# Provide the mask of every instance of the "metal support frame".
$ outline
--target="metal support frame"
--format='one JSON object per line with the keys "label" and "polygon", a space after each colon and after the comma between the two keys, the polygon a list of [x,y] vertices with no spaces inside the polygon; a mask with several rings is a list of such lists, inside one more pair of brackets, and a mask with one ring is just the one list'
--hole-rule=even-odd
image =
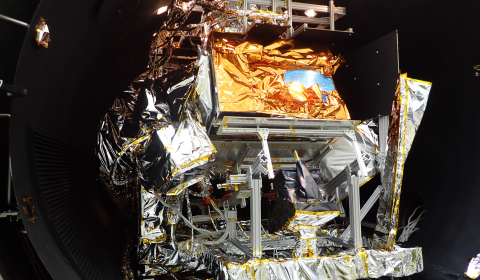
{"label": "metal support frame", "polygon": [[229,209],[225,211],[225,212],[227,220],[227,230],[229,234],[229,239],[236,239],[237,237],[236,225],[237,221],[237,212],[238,211]]}
{"label": "metal support frame", "polygon": [[246,34],[248,29],[248,20],[247,13],[248,5],[247,0],[243,0],[243,8],[242,6],[244,14],[243,18],[244,30],[244,34]]}
{"label": "metal support frame", "polygon": [[233,169],[237,171],[237,174],[240,174],[240,167],[242,164],[246,156],[251,149],[251,146],[247,143],[244,149],[237,160],[235,164]]}
{"label": "metal support frame", "polygon": [[[348,136],[350,139],[352,134],[354,135],[354,131],[332,130],[325,130],[303,129],[293,129],[273,128],[269,128],[269,135],[272,136],[295,137],[301,136],[314,137],[343,137]],[[222,135],[242,135],[257,134],[258,128],[240,128],[220,126],[217,134]],[[356,139],[353,135],[353,137],[356,142]]]}
{"label": "metal support frame", "polygon": [[329,2],[329,10],[330,30],[335,30],[335,7],[334,2],[335,1],[331,0]]}
{"label": "metal support frame", "polygon": [[[359,181],[359,177],[353,176],[347,176],[347,184],[349,192],[349,216],[351,231],[352,240],[355,247],[362,246],[361,224],[360,213],[360,204]],[[351,174],[350,167],[346,166],[346,174]]]}
{"label": "metal support frame", "polygon": [[4,15],[0,14],[0,19],[3,20],[16,24],[20,26],[22,26],[28,28],[29,28],[30,25],[29,24],[12,18]]}
{"label": "metal support frame", "polygon": [[[360,178],[351,174],[360,170],[359,176],[367,175],[366,167],[362,157],[360,146],[358,145],[356,132],[353,130],[354,124],[343,123],[311,122],[302,122],[257,118],[227,118],[217,123],[218,130],[217,134],[222,136],[233,135],[243,135],[256,136],[261,140],[263,149],[256,158],[252,166],[240,165],[240,160],[244,161],[243,155],[247,153],[245,148],[234,167],[247,168],[246,178],[238,178],[238,181],[247,181],[241,190],[234,193],[228,201],[229,208],[237,203],[239,197],[236,193],[245,192],[250,188],[251,238],[253,257],[258,257],[262,255],[261,237],[260,190],[262,182],[259,176],[261,172],[269,175],[269,178],[273,178],[273,166],[271,162],[269,149],[267,140],[269,136],[298,138],[296,137],[315,137],[324,138],[345,137],[350,140],[357,159],[350,164],[327,185],[326,189],[329,194],[333,192],[346,180],[349,193],[351,234],[353,238],[352,246],[362,246],[360,201],[359,188]],[[310,166],[317,165],[333,148],[328,145],[312,162]],[[338,238],[335,242],[346,243]],[[229,181],[237,181],[234,176]],[[267,165],[267,170],[261,165]],[[363,212],[372,207],[370,205]],[[324,127],[329,129],[321,129]]]}
{"label": "metal support frame", "polygon": [[229,242],[236,247],[246,255],[250,258],[254,257],[253,256],[253,255],[250,248],[247,248],[246,246],[236,239],[229,239]]}
{"label": "metal support frame", "polygon": [[16,217],[18,222],[18,220],[19,220],[21,216],[20,215],[19,211],[8,211],[4,212],[0,212],[0,218],[5,218],[10,217],[11,220],[14,217]]}
{"label": "metal support frame", "polygon": [[[276,12],[277,4],[277,0],[270,0],[272,1],[271,6],[271,10],[272,12]],[[277,20],[273,21],[276,22],[276,21]]]}
{"label": "metal support frame", "polygon": [[319,153],[319,155],[315,158],[311,164],[313,166],[314,166],[318,165],[321,160],[333,149],[331,145],[327,145],[327,147]]}
{"label": "metal support frame", "polygon": [[[372,194],[368,200],[361,209],[360,212],[360,222],[363,220],[366,215],[376,202],[379,199],[381,190],[381,186],[378,186]],[[351,226],[349,225],[345,230],[340,237],[340,238],[344,239],[344,240],[349,238],[350,236]]]}
{"label": "metal support frame", "polygon": [[[348,176],[351,176],[351,173],[347,175],[347,170],[345,169],[342,171],[334,177],[331,181],[326,184],[325,191],[330,194],[334,194],[334,192],[341,184],[347,180]],[[349,170],[348,172],[356,173],[359,169],[357,160],[354,160],[349,166]]]}
{"label": "metal support frame", "polygon": [[292,10],[293,6],[292,0],[286,0],[285,3],[285,7],[288,11],[289,20],[288,21],[288,25],[290,26],[288,30],[287,39],[289,39],[292,37],[293,33],[293,14]]}
{"label": "metal support frame", "polygon": [[389,123],[389,116],[383,116],[379,117],[379,144],[380,152],[379,152],[377,160],[380,164],[381,179],[383,180],[383,174],[385,165],[385,161],[387,146],[388,129]]}
{"label": "metal support frame", "polygon": [[0,79],[0,92],[5,91],[7,94],[7,96],[25,96],[27,95],[27,91],[26,89],[15,86],[5,84],[2,79],[1,81]]}
{"label": "metal support frame", "polygon": [[260,190],[262,185],[262,179],[252,179],[250,200],[251,232],[251,240],[253,253],[253,257],[257,257],[257,258],[262,256],[261,235],[261,194]]}
{"label": "metal support frame", "polygon": [[336,237],[325,234],[320,232],[319,230],[317,234],[318,238],[317,239],[319,240],[326,239],[333,242],[340,244],[346,247],[352,247],[352,244],[349,243],[344,241],[343,239]]}
{"label": "metal support frame", "polygon": [[308,29],[308,23],[304,23],[304,24],[300,26],[296,29],[294,31],[291,37],[291,39],[295,38],[296,36],[305,31]]}
{"label": "metal support frame", "polygon": [[345,131],[345,135],[352,140],[353,145],[354,149],[356,155],[359,168],[360,172],[361,172],[361,176],[367,176],[367,172],[368,173],[364,162],[362,157],[360,147],[359,147],[357,142],[356,135],[355,131]]}

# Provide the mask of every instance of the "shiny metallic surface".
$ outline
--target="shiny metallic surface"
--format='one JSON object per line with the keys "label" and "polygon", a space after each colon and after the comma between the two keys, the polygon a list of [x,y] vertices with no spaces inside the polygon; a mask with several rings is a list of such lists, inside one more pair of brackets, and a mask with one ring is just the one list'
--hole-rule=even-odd
{"label": "shiny metallic surface", "polygon": [[472,258],[468,265],[467,270],[465,273],[465,277],[467,277],[471,279],[476,279],[480,277],[480,254],[479,254],[474,258]]}
{"label": "shiny metallic surface", "polygon": [[316,279],[320,280],[376,278],[382,276],[398,277],[411,275],[423,270],[423,260],[420,248],[403,248],[395,247],[391,253],[378,250],[358,249],[349,250],[335,255],[310,257],[306,258],[288,257],[252,259],[225,254],[223,250],[212,248],[205,251],[200,258],[209,270],[213,271],[216,279],[280,279],[285,280],[308,279]]}
{"label": "shiny metallic surface", "polygon": [[[211,32],[244,32],[243,19],[249,24],[258,23],[285,24],[289,19],[287,15],[262,10],[255,5],[240,7],[220,1],[196,1],[210,12],[203,15],[200,23],[184,26],[196,2],[172,1],[165,24],[153,37],[148,70],[137,78],[123,94],[119,96],[102,120],[97,138],[97,156],[99,164],[99,178],[116,199],[127,204],[133,209],[139,206],[139,234],[136,240],[137,259],[142,276],[174,275],[178,272],[209,270],[218,279],[356,279],[386,275],[398,277],[410,275],[423,269],[421,248],[404,249],[391,246],[391,251],[356,248],[338,238],[346,227],[325,224],[340,214],[339,200],[348,197],[347,182],[340,182],[332,194],[325,188],[354,162],[360,163],[366,176],[361,178],[360,184],[365,183],[380,171],[376,156],[379,151],[378,120],[351,121],[347,107],[336,90],[331,78],[340,64],[340,57],[316,53],[307,48],[294,48],[289,41],[281,40],[265,46],[247,41],[221,38],[211,43]],[[270,134],[279,141],[270,145],[273,165],[281,182],[274,180],[273,187],[276,191],[274,214],[269,217],[267,230],[259,223],[238,219],[224,197],[216,199],[211,195],[213,180],[226,180],[243,165],[254,163],[263,147],[251,139],[242,142],[231,136],[209,134],[209,129],[219,129],[218,111],[233,113],[264,113],[294,119],[293,124],[281,119],[264,119],[264,123],[281,121],[292,130],[291,139],[300,138],[293,134],[297,126],[304,130],[318,129],[322,118],[329,130],[349,121],[348,131],[328,138],[297,139],[287,144],[282,143],[282,135]],[[405,125],[406,131],[415,130],[421,118],[416,112],[425,110],[420,99],[425,90],[415,80],[408,80],[408,87],[419,101],[409,100],[413,115]],[[180,47],[183,39],[199,36],[198,56],[173,55],[173,50]],[[313,74],[316,79],[285,80],[285,72]],[[123,268],[125,279],[133,279],[131,268],[127,259]],[[166,66],[169,59],[188,60],[184,65]],[[217,183],[228,192],[238,191],[238,186]],[[315,162],[314,160],[327,145],[333,149]],[[295,172],[287,171],[282,164],[292,164],[297,161]],[[223,130],[232,125],[225,116],[221,122]],[[293,158],[292,147],[300,147],[297,157]],[[368,249],[377,246],[371,240],[366,240]],[[251,118],[254,129],[260,127],[256,119]],[[239,125],[251,125],[239,117]],[[242,151],[247,151],[241,160],[237,163]],[[245,144],[249,140],[251,145],[245,150]],[[293,118],[316,119],[299,121]],[[356,168],[352,175],[361,175]],[[240,206],[247,206],[244,198]],[[317,82],[327,78],[328,83]],[[313,141],[306,145],[305,139]],[[259,221],[262,215],[253,218]]]}
{"label": "shiny metallic surface", "polygon": [[0,14],[0,20],[4,20],[18,25],[21,26],[28,28],[29,28],[29,24],[15,19],[4,15]]}
{"label": "shiny metallic surface", "polygon": [[45,20],[41,17],[40,18],[39,22],[36,26],[36,40],[37,44],[42,46],[48,49],[48,45],[51,40],[50,36],[50,32]]}
{"label": "shiny metallic surface", "polygon": [[398,225],[399,207],[404,165],[414,138],[423,116],[431,87],[431,83],[412,79],[407,77],[405,73],[400,76],[393,105],[387,143],[387,152],[385,162],[385,169],[382,175],[382,192],[380,198],[380,205],[377,214],[377,225],[375,229],[374,241],[377,246],[388,250],[392,250],[395,243]]}

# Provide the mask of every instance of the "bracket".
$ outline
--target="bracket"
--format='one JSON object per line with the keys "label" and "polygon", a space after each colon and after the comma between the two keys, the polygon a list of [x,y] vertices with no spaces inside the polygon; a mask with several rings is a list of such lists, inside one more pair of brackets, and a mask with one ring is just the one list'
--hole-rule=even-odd
{"label": "bracket", "polygon": [[11,85],[8,85],[3,82],[3,80],[0,80],[0,92],[6,91],[7,96],[15,96],[13,97],[21,96],[25,96],[27,95],[27,91],[26,89]]}
{"label": "bracket", "polygon": [[358,145],[356,138],[356,134],[354,130],[350,130],[348,131],[344,131],[345,135],[346,136],[351,139],[353,143],[353,147],[355,152],[359,168],[361,176],[367,176],[368,173],[364,162],[361,153],[360,148]]}
{"label": "bracket", "polygon": [[261,141],[262,143],[263,150],[263,154],[266,158],[267,159],[262,159],[262,153],[259,154],[259,156],[261,163],[266,163],[267,167],[268,179],[273,179],[274,178],[273,167],[270,154],[267,140],[269,133],[269,129],[267,128],[257,128],[257,135]]}

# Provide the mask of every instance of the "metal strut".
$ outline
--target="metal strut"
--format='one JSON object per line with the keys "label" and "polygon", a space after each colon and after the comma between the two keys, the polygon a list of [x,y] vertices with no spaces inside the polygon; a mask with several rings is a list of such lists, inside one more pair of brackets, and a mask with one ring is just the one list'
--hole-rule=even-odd
{"label": "metal strut", "polygon": [[360,211],[360,205],[359,182],[359,177],[349,175],[351,174],[350,166],[347,165],[346,169],[347,177],[347,183],[349,194],[349,215],[351,231],[351,238],[355,247],[362,246],[361,224]]}

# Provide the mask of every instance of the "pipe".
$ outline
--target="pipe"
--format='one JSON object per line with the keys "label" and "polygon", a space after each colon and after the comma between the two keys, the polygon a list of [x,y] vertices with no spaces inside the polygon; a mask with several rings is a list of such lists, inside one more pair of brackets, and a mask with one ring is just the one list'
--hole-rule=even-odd
{"label": "pipe", "polygon": [[19,25],[24,27],[29,28],[30,25],[27,23],[11,18],[4,15],[0,14],[0,19],[2,19],[9,22]]}

